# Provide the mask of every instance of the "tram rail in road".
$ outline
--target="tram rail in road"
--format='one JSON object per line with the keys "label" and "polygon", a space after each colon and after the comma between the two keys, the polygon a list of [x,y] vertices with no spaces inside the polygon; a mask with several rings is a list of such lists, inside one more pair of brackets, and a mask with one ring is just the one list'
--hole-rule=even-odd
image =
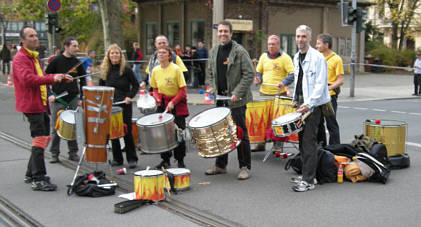
{"label": "tram rail in road", "polygon": [[[199,225],[211,227],[220,227],[243,226],[239,223],[236,223],[221,217],[200,210],[189,205],[176,200],[172,198],[166,198],[165,200],[154,204],[158,207],[188,220]],[[0,196],[0,224],[2,218],[10,223],[7,226],[15,226],[16,224],[19,226],[43,226],[28,214],[22,211],[4,198]],[[31,150],[31,146],[29,142],[3,131],[0,131],[0,138],[12,143],[29,151]],[[119,186],[117,190],[124,193],[133,192],[133,182],[116,175],[113,176],[116,182],[117,181]],[[60,164],[75,171],[78,164],[67,160],[61,160]],[[82,173],[86,173],[94,171],[94,168],[86,165],[81,165],[79,172]],[[46,153],[45,156],[50,158],[50,154]]]}

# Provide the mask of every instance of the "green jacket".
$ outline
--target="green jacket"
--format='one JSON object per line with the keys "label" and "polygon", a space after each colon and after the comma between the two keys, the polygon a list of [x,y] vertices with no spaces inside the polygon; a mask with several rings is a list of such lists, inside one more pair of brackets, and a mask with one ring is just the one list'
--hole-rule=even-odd
{"label": "green jacket", "polygon": [[[235,108],[240,107],[245,105],[253,99],[250,87],[252,83],[254,78],[255,72],[252,61],[249,56],[247,51],[239,44],[232,40],[232,48],[228,58],[229,58],[226,75],[227,75],[227,80],[228,96],[236,95],[238,97],[242,99],[237,102],[228,101],[230,108]],[[216,64],[219,45],[211,49],[208,61],[208,70],[210,83],[213,87],[216,94],[218,90],[217,83],[218,76],[217,75],[217,68]]]}

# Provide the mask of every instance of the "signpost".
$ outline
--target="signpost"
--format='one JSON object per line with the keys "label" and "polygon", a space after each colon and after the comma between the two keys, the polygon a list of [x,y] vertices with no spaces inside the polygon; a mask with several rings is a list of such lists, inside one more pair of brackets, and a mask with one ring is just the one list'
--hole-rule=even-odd
{"label": "signpost", "polygon": [[[61,8],[61,4],[60,0],[48,0],[47,2],[47,6],[50,12],[51,11],[53,15],[54,13],[55,22],[53,23],[50,20],[53,16],[49,16],[49,21],[48,20],[49,26],[50,28],[50,25],[52,29],[51,30],[52,48],[53,46],[52,51],[56,50],[55,49],[55,33],[56,27],[58,24],[58,18],[57,13],[60,9]],[[51,22],[52,24],[50,24]]]}
{"label": "signpost", "polygon": [[48,0],[47,5],[48,9],[52,12],[56,12],[60,10],[61,6],[61,4],[60,0]]}

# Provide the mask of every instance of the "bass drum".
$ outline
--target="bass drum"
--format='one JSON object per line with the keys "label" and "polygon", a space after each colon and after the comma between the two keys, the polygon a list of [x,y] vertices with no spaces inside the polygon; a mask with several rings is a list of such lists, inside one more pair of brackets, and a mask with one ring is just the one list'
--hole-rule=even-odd
{"label": "bass drum", "polygon": [[380,119],[380,123],[378,120],[366,120],[364,130],[366,136],[374,138],[378,141],[386,145],[387,151],[387,156],[392,156],[404,154],[406,151],[406,147],[405,143],[406,139],[406,133],[407,123],[403,121],[393,120],[386,120]]}

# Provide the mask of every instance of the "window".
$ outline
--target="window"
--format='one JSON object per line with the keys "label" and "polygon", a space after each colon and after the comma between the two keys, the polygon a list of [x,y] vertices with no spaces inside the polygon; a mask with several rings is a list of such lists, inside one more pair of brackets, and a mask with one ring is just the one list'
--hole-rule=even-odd
{"label": "window", "polygon": [[198,46],[198,42],[200,41],[204,42],[205,34],[205,21],[203,20],[192,20],[191,23],[191,35],[190,33],[191,46],[195,46],[196,47]]}
{"label": "window", "polygon": [[293,57],[297,51],[297,48],[295,40],[295,34],[281,34],[280,37],[281,47],[282,51],[286,52],[292,59]]}
{"label": "window", "polygon": [[169,43],[170,47],[172,47],[177,44],[180,44],[180,29],[179,22],[167,22],[167,36]]}
{"label": "window", "polygon": [[157,32],[157,26],[156,22],[149,22],[147,23],[146,24],[146,37],[145,48],[148,55],[149,55],[153,54],[154,50],[154,38],[158,35]]}

